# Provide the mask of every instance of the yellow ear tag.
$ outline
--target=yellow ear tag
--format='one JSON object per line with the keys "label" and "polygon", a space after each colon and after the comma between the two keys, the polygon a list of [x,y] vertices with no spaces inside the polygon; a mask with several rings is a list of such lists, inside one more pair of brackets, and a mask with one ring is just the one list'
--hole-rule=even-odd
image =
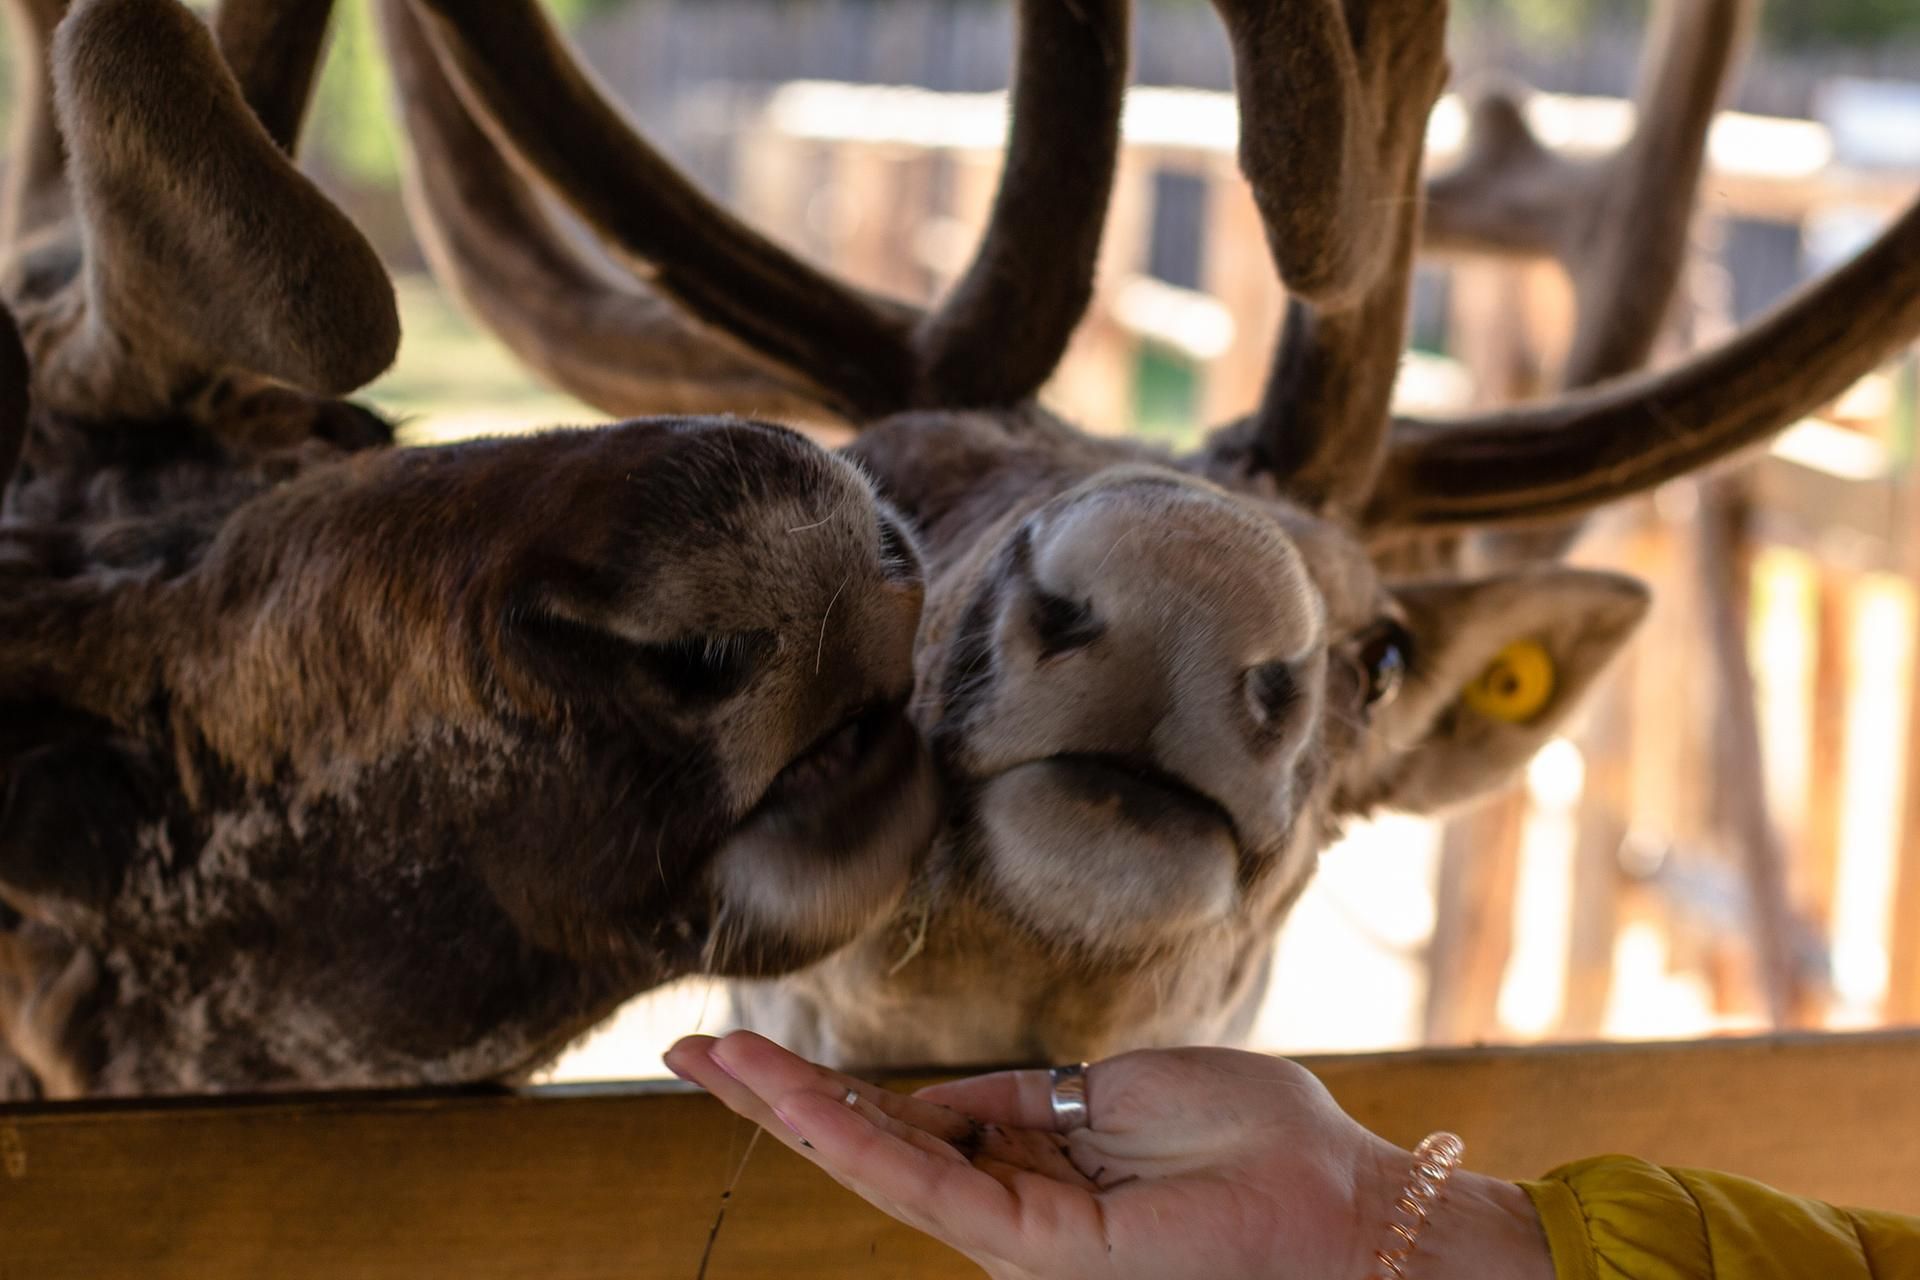
{"label": "yellow ear tag", "polygon": [[1480,676],[1465,688],[1463,699],[1471,709],[1492,719],[1513,724],[1523,724],[1538,716],[1552,698],[1555,687],[1555,665],[1545,646],[1535,641],[1518,641],[1501,650]]}

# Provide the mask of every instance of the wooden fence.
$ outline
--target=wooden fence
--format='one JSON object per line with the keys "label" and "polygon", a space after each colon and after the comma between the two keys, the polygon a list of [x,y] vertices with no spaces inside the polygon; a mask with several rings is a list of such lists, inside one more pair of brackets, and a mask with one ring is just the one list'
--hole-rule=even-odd
{"label": "wooden fence", "polygon": [[[0,1109],[0,1280],[703,1280],[786,1280],[808,1275],[939,1280],[980,1274],[960,1257],[885,1218],[703,1096],[664,1085],[513,1093],[460,1092]],[[1738,1170],[1802,1195],[1920,1213],[1920,1147],[1901,1137],[1920,1131],[1920,1034],[1649,1046],[1460,1051],[1310,1060],[1309,1064],[1357,1120],[1404,1146],[1443,1126],[1467,1139],[1468,1166],[1505,1177],[1530,1178],[1570,1159],[1623,1150],[1663,1163]]]}

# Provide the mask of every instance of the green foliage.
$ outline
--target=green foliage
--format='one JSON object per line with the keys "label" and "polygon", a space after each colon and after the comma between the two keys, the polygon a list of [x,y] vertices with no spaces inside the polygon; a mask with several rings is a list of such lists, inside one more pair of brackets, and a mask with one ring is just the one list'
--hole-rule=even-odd
{"label": "green foliage", "polygon": [[398,182],[399,158],[383,58],[368,4],[349,4],[336,9],[330,49],[309,118],[308,148],[330,169],[357,184],[387,186]]}
{"label": "green foliage", "polygon": [[[1825,44],[1860,44],[1889,39],[1920,38],[1920,4],[1913,0],[1764,0],[1761,9],[1763,27],[1770,43],[1785,48]],[[1531,36],[1550,43],[1569,43],[1600,24],[1631,25],[1644,21],[1647,0],[1453,0],[1456,14],[1469,20],[1505,15]]]}
{"label": "green foliage", "polygon": [[548,0],[547,9],[561,23],[568,26],[595,15],[628,7],[630,0]]}
{"label": "green foliage", "polygon": [[[359,185],[390,186],[398,183],[399,153],[384,56],[368,3],[336,4],[331,44],[312,110],[306,147],[326,168]],[[568,28],[597,14],[624,8],[629,0],[543,0],[556,21]]]}
{"label": "green foliage", "polygon": [[1765,28],[1775,42],[1786,47],[1822,43],[1862,44],[1892,38],[1920,38],[1920,4],[1912,0],[1771,0],[1763,9]]}

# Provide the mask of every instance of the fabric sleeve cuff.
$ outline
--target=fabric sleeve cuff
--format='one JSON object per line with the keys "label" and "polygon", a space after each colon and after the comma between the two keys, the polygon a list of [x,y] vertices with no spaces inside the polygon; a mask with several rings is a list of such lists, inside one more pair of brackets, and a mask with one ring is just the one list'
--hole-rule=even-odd
{"label": "fabric sleeve cuff", "polygon": [[1598,1274],[1595,1252],[1588,1235],[1585,1215],[1573,1190],[1561,1181],[1519,1182],[1530,1198],[1539,1216],[1547,1238],[1557,1280],[1597,1280]]}

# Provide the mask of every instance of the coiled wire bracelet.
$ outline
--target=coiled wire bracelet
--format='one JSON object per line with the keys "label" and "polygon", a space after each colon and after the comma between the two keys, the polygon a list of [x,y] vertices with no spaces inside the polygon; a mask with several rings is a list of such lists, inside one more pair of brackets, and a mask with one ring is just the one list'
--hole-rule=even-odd
{"label": "coiled wire bracelet", "polygon": [[1426,1137],[1414,1150],[1409,1182],[1394,1204],[1395,1220],[1388,1225],[1395,1243],[1374,1253],[1379,1268],[1371,1273],[1369,1280],[1406,1280],[1405,1264],[1415,1253],[1420,1235],[1436,1202],[1443,1196],[1448,1181],[1460,1166],[1465,1144],[1456,1134],[1439,1131]]}

